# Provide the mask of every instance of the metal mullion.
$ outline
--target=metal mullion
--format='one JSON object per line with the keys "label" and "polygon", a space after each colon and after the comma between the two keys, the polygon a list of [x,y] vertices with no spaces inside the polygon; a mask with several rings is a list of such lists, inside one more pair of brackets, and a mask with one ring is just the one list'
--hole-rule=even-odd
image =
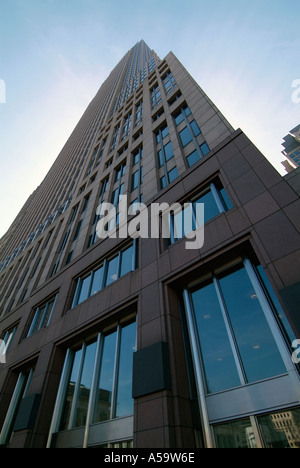
{"label": "metal mullion", "polygon": [[238,346],[236,341],[231,323],[223,296],[219,283],[219,282],[215,276],[213,280],[218,299],[224,321],[231,348],[234,358],[240,380],[241,384],[243,385],[247,383],[246,376],[244,371],[241,357],[238,350]]}
{"label": "metal mullion", "polygon": [[183,107],[181,109],[182,114],[183,112],[184,119],[190,132],[192,136],[192,139],[195,145],[199,155],[200,159],[203,158],[203,155],[199,144],[197,140],[197,138],[194,134],[193,130],[190,123],[188,119],[188,117],[185,113],[185,111]]}
{"label": "metal mullion", "polygon": [[121,268],[122,256],[122,251],[119,251],[118,254],[118,258],[117,273],[117,279],[121,278],[120,277]]}
{"label": "metal mullion", "polygon": [[213,196],[220,213],[224,213],[226,211],[224,207],[223,203],[219,195],[219,193],[214,183],[211,183],[210,186],[211,192]]}
{"label": "metal mullion", "polygon": [[37,308],[34,315],[33,319],[27,334],[27,337],[31,336],[31,335],[33,332],[38,321],[39,314],[41,310],[39,309],[41,308]]}
{"label": "metal mullion", "polygon": [[79,364],[77,383],[76,381],[74,392],[72,404],[70,414],[68,429],[72,429],[75,421],[76,407],[80,388],[80,384],[82,373],[85,358],[86,350],[86,343],[83,343],[82,348],[82,353],[80,361],[80,366]]}
{"label": "metal mullion", "polygon": [[20,373],[15,387],[9,407],[2,428],[0,436],[0,444],[4,445],[7,441],[7,440],[13,420],[17,405],[22,393],[26,377],[24,373]]}
{"label": "metal mullion", "polygon": [[[286,368],[289,373],[292,371],[293,375],[295,370],[287,347],[283,336],[280,330],[279,326],[261,286],[250,260],[246,258],[242,261],[246,270],[251,283],[254,289],[267,321],[274,339],[282,358]],[[299,381],[297,376],[297,380],[299,384]],[[299,388],[298,391],[299,394]]]}
{"label": "metal mullion", "polygon": [[95,408],[95,404],[97,395],[97,390],[99,382],[100,370],[103,351],[104,338],[102,334],[98,332],[97,340],[96,355],[94,364],[92,380],[89,400],[86,420],[86,424],[83,444],[83,448],[87,448],[88,444],[89,428],[93,421],[93,417]]}
{"label": "metal mullion", "polygon": [[50,322],[55,306],[57,301],[58,295],[59,294],[56,294],[53,304],[52,309],[49,316],[46,326],[48,326]]}
{"label": "metal mullion", "polygon": [[58,432],[59,428],[59,424],[64,403],[65,399],[65,396],[68,384],[68,377],[71,371],[72,363],[73,363],[74,351],[68,349],[66,355],[62,372],[55,404],[47,443],[46,448],[51,448],[52,437],[54,433]]}
{"label": "metal mullion", "polygon": [[264,448],[261,435],[257,421],[255,416],[250,416],[250,420],[253,430],[257,446],[258,449],[260,449]]}
{"label": "metal mullion", "polygon": [[118,384],[118,374],[119,370],[120,354],[121,330],[121,326],[119,325],[118,325],[117,332],[116,347],[115,356],[114,369],[113,378],[112,399],[111,410],[110,415],[110,419],[114,419],[116,414],[116,410],[117,402],[116,403]]}
{"label": "metal mullion", "polygon": [[45,307],[45,309],[40,321],[38,328],[38,331],[42,329],[43,327],[43,325],[45,318],[47,315],[49,308],[49,301],[48,301]]}
{"label": "metal mullion", "polygon": [[107,271],[107,267],[108,263],[106,258],[105,257],[103,264],[103,273],[101,283],[101,287],[100,291],[105,287],[106,283]]}
{"label": "metal mullion", "polygon": [[207,409],[206,400],[206,388],[205,383],[203,377],[204,375],[204,371],[202,367],[202,363],[200,347],[199,340],[196,331],[196,327],[195,318],[192,309],[190,301],[190,292],[186,289],[183,291],[183,295],[186,313],[187,322],[187,326],[189,335],[192,354],[192,358],[195,372],[195,379],[197,390],[200,409],[204,430],[204,434],[206,442],[207,448],[213,448],[214,444],[212,432],[210,425],[209,417]]}

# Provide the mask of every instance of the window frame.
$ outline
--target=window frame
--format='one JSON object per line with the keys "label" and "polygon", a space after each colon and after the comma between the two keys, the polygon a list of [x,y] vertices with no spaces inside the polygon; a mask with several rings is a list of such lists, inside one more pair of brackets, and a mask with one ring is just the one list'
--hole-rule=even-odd
{"label": "window frame", "polygon": [[[128,432],[126,436],[132,440],[132,427],[133,409],[131,414],[125,415],[117,416],[117,402],[120,379],[121,346],[123,330],[134,324],[135,326],[135,343],[132,353],[132,357],[137,345],[137,316],[135,312],[131,317],[128,316],[107,332],[99,331],[95,338],[90,340],[84,340],[81,345],[74,348],[68,348],[66,354],[58,390],[46,448],[51,448],[53,435],[56,433],[66,433],[75,429],[81,430],[83,435],[82,442],[83,449],[89,445],[89,433],[99,424],[108,428],[108,436],[109,438],[110,428],[121,420],[129,422],[123,426],[123,431]],[[114,353],[113,376],[110,412],[109,419],[98,422],[94,422],[97,405],[97,398],[100,380],[101,369],[104,356],[104,350],[105,338],[116,333],[116,340],[114,346]],[[92,375],[87,409],[86,414],[85,425],[80,428],[75,428],[75,415],[78,402],[79,388],[82,377],[86,354],[86,347],[95,343],[96,345],[94,360],[92,367]],[[61,421],[63,413],[67,391],[73,369],[73,362],[75,353],[81,349],[77,378],[75,383],[74,394],[72,401],[68,420],[67,429],[60,430]],[[107,440],[100,440],[97,443],[107,443]],[[100,439],[104,435],[100,434]]]}
{"label": "window frame", "polygon": [[[219,178],[213,180],[201,189],[201,191],[191,197],[191,200],[184,203],[190,203],[192,207],[192,216],[193,218],[192,223],[194,228],[199,227],[197,221],[195,207],[195,202],[201,203],[201,198],[202,198],[209,193],[211,193],[216,207],[218,211],[216,215],[209,218],[206,222],[207,223],[214,219],[217,216],[222,213],[225,213],[231,210],[233,206],[225,188],[223,186]],[[166,239],[168,247],[174,244],[185,237],[184,232],[184,218],[181,210],[182,230],[182,237],[178,238],[174,235],[175,230],[175,226],[174,213],[170,213],[170,239]],[[224,190],[226,194],[226,198],[224,195]]]}
{"label": "window frame", "polygon": [[[48,301],[39,306],[35,308],[35,311],[33,316],[27,333],[26,338],[28,338],[41,330],[48,327],[50,323],[57,301],[58,293],[57,293],[48,300]],[[51,310],[50,308],[51,305]]]}
{"label": "window frame", "polygon": [[[127,274],[132,272],[137,269],[137,239],[133,239],[130,243],[126,245],[117,252],[106,258],[100,263],[91,270],[84,275],[80,276],[76,279],[76,286],[72,302],[71,309],[73,309],[92,297],[93,296],[112,284],[116,281],[120,279]],[[122,261],[123,253],[132,247],[131,270],[121,275]],[[118,259],[117,264],[117,278],[113,281],[107,284],[107,278],[109,263],[116,258]],[[101,268],[103,268],[103,271],[100,288],[92,294],[92,290],[95,273]],[[85,299],[79,302],[83,283],[89,278],[90,278]]]}

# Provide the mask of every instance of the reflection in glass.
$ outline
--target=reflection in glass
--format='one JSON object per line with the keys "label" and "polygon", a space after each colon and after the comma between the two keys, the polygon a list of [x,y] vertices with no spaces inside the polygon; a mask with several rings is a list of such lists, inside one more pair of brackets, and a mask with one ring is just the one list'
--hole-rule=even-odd
{"label": "reflection in glass", "polygon": [[258,420],[263,438],[265,448],[300,448],[300,409],[294,409],[286,410],[278,413],[274,413],[259,417]]}
{"label": "reflection in glass", "polygon": [[179,134],[181,141],[183,147],[187,146],[192,140],[192,136],[190,131],[188,127],[185,127]]}
{"label": "reflection in glass", "polygon": [[117,256],[108,262],[107,275],[106,282],[106,286],[110,285],[112,283],[118,279],[118,261],[119,257]]}
{"label": "reflection in glass", "polygon": [[120,277],[132,271],[132,267],[133,249],[133,245],[131,245],[128,249],[124,250],[121,254],[121,264]]}
{"label": "reflection in glass", "polygon": [[132,384],[133,360],[132,355],[136,348],[136,324],[133,323],[122,329],[120,351],[118,386],[117,394],[116,417],[121,417],[133,414]]}
{"label": "reflection in glass", "polygon": [[286,372],[284,364],[274,339],[259,301],[255,291],[245,269],[241,268],[234,272],[220,279],[220,284],[239,351],[241,357],[248,382],[252,382],[268,378],[273,376],[282,374]]}
{"label": "reflection in glass", "polygon": [[92,379],[96,347],[96,343],[91,343],[86,349],[83,368],[82,370],[80,383],[78,395],[76,404],[76,408],[75,419],[73,427],[79,427],[85,425],[86,419]]}
{"label": "reflection in glass", "polygon": [[95,294],[99,291],[100,291],[102,286],[103,270],[103,266],[102,266],[94,272],[92,285],[90,294],[91,296]]}
{"label": "reflection in glass", "polygon": [[109,420],[111,416],[112,393],[113,387],[114,366],[115,358],[116,342],[117,332],[115,332],[105,337],[104,341],[100,375],[99,382],[98,391],[94,416],[94,423]]}
{"label": "reflection in glass", "polygon": [[80,290],[80,293],[78,299],[77,304],[79,304],[87,299],[89,294],[90,283],[91,279],[91,275],[90,275],[84,279],[82,279]]}
{"label": "reflection in glass", "polygon": [[211,282],[204,287],[192,293],[192,302],[194,308],[201,350],[207,385],[207,389],[209,393],[215,392],[238,386],[240,382],[226,329],[224,321],[216,293],[214,284]]}
{"label": "reflection in glass", "polygon": [[295,334],[287,318],[275,293],[262,266],[258,264],[257,270],[265,288],[276,312],[276,314],[286,335],[290,345],[296,338]]}
{"label": "reflection in glass", "polygon": [[77,381],[79,377],[78,375],[79,371],[79,367],[82,354],[82,348],[75,353],[70,377],[67,388],[64,406],[63,408],[61,421],[60,424],[60,430],[64,430],[68,428],[70,416],[71,409],[74,396],[74,392]]}
{"label": "reflection in glass", "polygon": [[246,419],[217,425],[214,427],[214,431],[216,443],[216,448],[257,448],[254,432],[249,418]]}
{"label": "reflection in glass", "polygon": [[202,195],[199,199],[194,202],[195,206],[198,203],[203,203],[204,205],[204,221],[205,223],[209,221],[211,219],[217,216],[220,212],[217,205],[213,195],[211,191],[209,190],[206,194]]}

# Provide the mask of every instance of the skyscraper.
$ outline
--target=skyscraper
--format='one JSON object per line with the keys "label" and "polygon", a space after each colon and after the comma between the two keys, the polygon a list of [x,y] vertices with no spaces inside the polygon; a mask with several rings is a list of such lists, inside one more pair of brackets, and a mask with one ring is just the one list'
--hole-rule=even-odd
{"label": "skyscraper", "polygon": [[282,153],[286,158],[289,161],[293,164],[293,167],[299,167],[300,165],[300,124],[290,131],[288,135],[287,135],[283,138],[284,142],[282,145],[284,149]]}
{"label": "skyscraper", "polygon": [[[241,130],[235,130],[171,52],[162,61],[142,40],[130,50],[111,73],[90,104],[44,180],[27,201],[0,244],[0,332],[1,344],[0,381],[0,444],[7,447],[136,447],[165,448],[289,446],[288,431],[279,431],[275,421],[288,411],[294,427],[293,446],[298,445],[300,403],[299,384],[295,344],[300,328],[299,312],[299,197],[286,180],[282,178]],[[192,219],[192,233],[201,229],[196,208],[204,203],[204,243],[192,249],[184,220]],[[99,222],[103,219],[105,202],[115,209],[115,217],[106,222],[106,232],[116,233],[105,238],[99,235]],[[126,200],[128,235],[120,235],[124,227],[121,205]],[[160,235],[166,218],[169,226],[168,237]],[[150,226],[157,222],[159,235],[154,236]],[[165,217],[162,207],[176,204]],[[152,206],[162,208],[154,220]],[[137,208],[143,207],[143,219]]]}

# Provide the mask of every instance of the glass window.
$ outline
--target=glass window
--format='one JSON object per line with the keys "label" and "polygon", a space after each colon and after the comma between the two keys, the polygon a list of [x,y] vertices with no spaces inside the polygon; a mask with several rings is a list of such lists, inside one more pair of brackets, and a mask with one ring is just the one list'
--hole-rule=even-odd
{"label": "glass window", "polygon": [[256,268],[261,282],[269,298],[269,300],[282,328],[289,343],[291,345],[296,338],[295,334],[277,297],[275,293],[262,266],[258,265]]}
{"label": "glass window", "polygon": [[221,424],[214,426],[214,431],[216,443],[217,448],[227,449],[228,448],[242,448],[246,449],[253,448],[257,448],[254,432],[249,418],[245,419]]}
{"label": "glass window", "polygon": [[245,267],[241,264],[232,270],[214,278],[192,292],[192,303],[195,315],[208,393],[224,390],[248,383],[256,382],[286,373],[286,369],[263,310]]}
{"label": "glass window", "polygon": [[135,172],[132,176],[132,180],[131,191],[134,191],[142,182],[142,166],[140,169]]}
{"label": "glass window", "polygon": [[106,280],[106,286],[110,285],[112,283],[118,279],[118,271],[119,259],[119,255],[108,261]]}
{"label": "glass window", "polygon": [[300,408],[296,409],[286,409],[283,411],[258,417],[258,422],[263,438],[265,448],[300,448]]}
{"label": "glass window", "polygon": [[182,122],[184,121],[184,116],[182,111],[181,111],[174,116],[175,123],[177,126]]}
{"label": "glass window", "polygon": [[206,142],[204,143],[200,146],[201,151],[203,155],[204,156],[210,152],[210,149],[207,143]]}
{"label": "glass window", "polygon": [[165,125],[156,132],[156,143],[158,144],[165,138],[169,135],[169,130],[167,125]]}
{"label": "glass window", "polygon": [[[107,286],[115,281],[125,274],[135,269],[136,265],[133,264],[133,259],[135,256],[137,241],[134,241],[129,247],[124,250],[119,252],[115,257],[109,260],[86,276],[86,277],[78,279],[77,285],[73,301],[72,308],[84,301],[98,292],[104,287]],[[142,201],[142,194],[141,199]]]}
{"label": "glass window", "polygon": [[132,165],[134,166],[140,162],[142,160],[143,156],[143,150],[142,148],[138,148],[140,149],[134,153],[133,154],[133,163]]}
{"label": "glass window", "polygon": [[194,119],[190,124],[190,125],[195,136],[197,136],[201,134],[201,132],[197,123]]}
{"label": "glass window", "polygon": [[121,264],[120,277],[132,271],[133,262],[134,248],[132,244],[128,249],[124,250],[121,254]]}
{"label": "glass window", "polygon": [[195,314],[198,333],[205,374],[208,393],[211,393],[235,387],[240,385],[240,381],[236,367],[232,350],[230,344],[229,338],[227,334],[226,327],[220,307],[215,287],[212,281],[192,293],[192,301]]}
{"label": "glass window", "polygon": [[168,144],[164,146],[165,155],[166,161],[168,161],[172,158],[174,157],[173,148],[172,149],[172,144],[170,141]]}
{"label": "glass window", "polygon": [[84,361],[80,381],[77,397],[77,400],[75,410],[75,418],[74,422],[73,427],[80,427],[85,425],[86,421],[87,412],[92,380],[96,348],[96,341],[86,347]]}
{"label": "glass window", "polygon": [[182,223],[185,219],[185,227],[188,228],[192,227],[189,232],[201,226],[201,220],[197,220],[197,204],[204,204],[204,224],[222,212],[226,212],[233,207],[226,192],[218,180],[215,180],[207,189],[203,191],[201,195],[189,203],[192,205],[192,209],[184,210],[174,216],[171,212],[171,236],[166,243],[169,245],[188,234],[184,230],[183,225],[179,232],[183,235],[176,235],[176,223]]}
{"label": "glass window", "polygon": [[71,409],[74,396],[74,392],[77,381],[79,377],[79,369],[82,353],[82,348],[75,353],[73,360],[71,372],[68,383],[67,388],[62,414],[59,429],[64,430],[68,429],[70,418]]}
{"label": "glass window", "polygon": [[195,150],[188,156],[187,157],[188,166],[190,167],[197,163],[200,159],[200,158],[199,154],[197,150]]}
{"label": "glass window", "polygon": [[175,167],[168,172],[169,181],[170,183],[172,182],[179,176],[178,172],[177,167]]}
{"label": "glass window", "polygon": [[122,328],[120,349],[119,368],[118,384],[116,404],[116,417],[122,417],[127,416],[133,413],[132,383],[133,364],[133,360],[131,357],[136,349],[136,324],[134,323]]}
{"label": "glass window", "polygon": [[28,337],[35,333],[36,332],[48,326],[55,306],[57,295],[54,298],[42,306],[37,308],[30,326],[27,336]]}
{"label": "glass window", "polygon": [[192,140],[192,136],[190,131],[188,127],[186,127],[180,132],[179,133],[180,139],[183,147],[187,146]]}
{"label": "glass window", "polygon": [[25,399],[28,395],[34,371],[34,367],[24,372],[20,372],[14,390],[7,413],[1,430],[0,437],[0,445],[3,446],[9,442],[11,435],[13,431],[15,419],[17,415],[22,399]]}
{"label": "glass window", "polygon": [[220,212],[220,211],[217,204],[216,203],[215,199],[211,190],[208,190],[206,194],[203,194],[200,198],[193,202],[195,206],[198,203],[203,203],[204,205],[204,221],[205,223],[217,216]]}
{"label": "glass window", "polygon": [[115,182],[116,182],[121,179],[124,175],[126,171],[126,163],[124,163],[120,165],[116,170],[115,178]]}
{"label": "glass window", "polygon": [[80,290],[77,301],[77,304],[79,304],[84,301],[89,297],[89,293],[91,280],[91,273],[90,275],[80,281]]}
{"label": "glass window", "polygon": [[248,382],[254,382],[285,373],[286,369],[276,344],[257,296],[244,267],[220,279],[220,285],[234,334]]}
{"label": "glass window", "polygon": [[91,289],[91,293],[90,294],[91,296],[95,294],[99,291],[100,291],[102,286],[103,272],[104,268],[102,265],[100,268],[95,271],[94,271]]}
{"label": "glass window", "polygon": [[167,181],[165,176],[162,176],[160,179],[161,190],[162,189],[164,189],[167,185]]}
{"label": "glass window", "polygon": [[116,345],[117,331],[103,338],[104,339],[101,368],[97,393],[96,403],[94,415],[94,423],[110,420],[111,416],[112,393],[113,387],[114,370],[115,356]]}
{"label": "glass window", "polygon": [[0,346],[0,364],[1,362],[1,357],[2,357],[8,352],[9,348],[10,347],[14,336],[17,329],[17,327],[16,327],[4,332],[4,336],[2,338],[2,343]]}
{"label": "glass window", "polygon": [[159,150],[158,153],[159,168],[160,166],[161,168],[164,164],[163,151],[163,150]]}
{"label": "glass window", "polygon": [[[61,414],[56,415],[60,431],[102,422],[121,417],[133,415],[132,381],[133,363],[133,354],[136,350],[136,323],[132,322],[119,326],[108,334],[103,335],[99,333],[97,340],[87,344],[83,343],[80,349],[68,352],[65,364],[70,364],[70,370],[68,374],[64,375],[60,385],[66,378],[66,389]],[[87,419],[88,406],[92,403],[89,422]],[[96,355],[98,349],[99,355]]]}

